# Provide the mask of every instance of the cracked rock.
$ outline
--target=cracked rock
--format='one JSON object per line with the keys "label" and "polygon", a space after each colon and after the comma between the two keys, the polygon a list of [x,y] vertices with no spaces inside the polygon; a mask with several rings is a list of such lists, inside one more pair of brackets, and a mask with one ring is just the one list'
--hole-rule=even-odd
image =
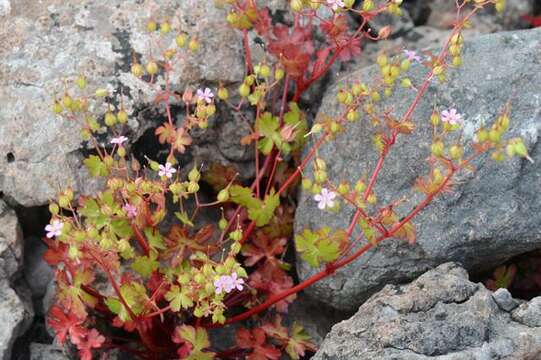
{"label": "cracked rock", "polygon": [[[80,123],[63,119],[53,114],[51,108],[54,96],[64,96],[64,80],[72,81],[83,73],[88,79],[88,93],[93,94],[96,88],[108,85],[112,91],[123,90],[125,107],[130,116],[128,129],[123,130],[133,143],[147,128],[157,125],[147,119],[137,117],[138,112],[152,103],[155,89],[132,75],[129,71],[133,57],[144,63],[152,54],[148,45],[157,43],[156,35],[145,32],[145,23],[152,17],[159,21],[168,18],[174,28],[200,39],[200,51],[195,55],[183,56],[175,68],[171,77],[171,86],[175,89],[189,85],[193,88],[202,85],[216,87],[219,82],[230,84],[242,79],[244,70],[240,33],[228,28],[225,18],[227,10],[215,8],[213,2],[198,2],[192,7],[191,2],[170,0],[160,1],[119,0],[103,1],[96,0],[60,2],[56,0],[19,0],[0,3],[0,104],[0,190],[9,202],[27,207],[46,204],[69,184],[77,193],[92,194],[101,184],[90,177],[82,164],[84,144],[80,140]],[[161,44],[174,46],[176,32],[172,32],[161,40]],[[90,99],[89,109],[97,108],[101,106]],[[157,76],[156,83],[164,84],[163,76]]]}
{"label": "cracked rock", "polygon": [[[389,284],[362,305],[354,316],[334,326],[313,358],[315,360],[341,360],[364,359],[384,360],[399,359],[413,360],[434,359],[444,360],[519,359],[537,359],[541,354],[541,313],[531,312],[529,324],[515,321],[515,311],[513,315],[499,307],[494,300],[492,293],[481,284],[476,284],[469,281],[467,272],[456,263],[445,263],[424,274],[410,284],[398,286]],[[533,306],[539,302],[536,298],[526,305]]]}
{"label": "cracked rock", "polygon": [[[484,124],[490,125],[507,103],[511,103],[509,138],[519,136],[523,138],[534,163],[518,157],[498,164],[486,155],[474,161],[475,172],[460,174],[451,192],[439,197],[413,220],[416,232],[416,245],[409,245],[404,240],[388,239],[330,277],[314,284],[306,290],[309,295],[338,309],[354,311],[367,298],[386,284],[410,281],[426,271],[448,261],[461,262],[467,270],[481,272],[499,264],[516,255],[541,248],[541,148],[538,141],[541,128],[541,39],[541,29],[485,35],[466,42],[463,54],[464,67],[449,70],[447,83],[432,83],[411,117],[417,129],[410,135],[400,136],[386,159],[375,187],[379,205],[383,206],[403,198],[409,199],[394,208],[403,217],[424,197],[414,188],[417,177],[429,174],[428,158],[432,139],[432,128],[428,120],[434,109],[456,108],[464,117],[463,139],[470,143],[477,128]],[[324,144],[317,154],[326,161],[328,177],[337,182],[344,180],[353,185],[361,177],[372,172],[379,158],[372,141],[375,130],[365,118],[355,123],[346,123],[344,132],[333,141]],[[347,229],[355,209],[345,203],[338,212],[321,212],[311,193],[301,191],[295,222],[295,233],[301,233],[305,227],[315,231],[326,225],[334,229]],[[319,116],[341,114],[343,109],[335,100],[340,84],[360,81],[371,84],[378,79],[378,67],[368,67],[349,74],[329,88],[323,100]],[[400,119],[415,96],[415,91],[398,88],[389,101],[383,101],[381,107],[389,110]],[[408,75],[417,87],[428,72],[425,67],[415,63]],[[298,257],[297,271],[302,281],[316,271]],[[307,177],[314,178],[311,164],[304,172]],[[362,238],[361,230],[357,226],[352,239]]]}

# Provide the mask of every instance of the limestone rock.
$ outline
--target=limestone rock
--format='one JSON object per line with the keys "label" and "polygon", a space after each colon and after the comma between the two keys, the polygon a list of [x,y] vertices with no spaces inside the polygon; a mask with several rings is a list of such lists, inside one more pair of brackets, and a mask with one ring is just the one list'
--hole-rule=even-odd
{"label": "limestone rock", "polygon": [[[525,323],[515,320],[515,316],[498,307],[493,298],[492,293],[482,285],[470,282],[466,271],[454,263],[446,263],[424,274],[410,284],[398,286],[388,285],[362,305],[353,317],[334,326],[313,358],[315,360],[340,360],[363,359],[386,360],[396,359],[417,360],[433,359],[444,360],[523,359],[538,359],[541,354],[541,340],[540,313],[532,314],[530,320],[536,324]],[[531,301],[528,305],[538,302],[537,298]]]}
{"label": "limestone rock", "polygon": [[[307,289],[308,294],[339,309],[352,310],[386,284],[408,281],[429,269],[448,261],[457,261],[464,264],[468,270],[483,271],[512,257],[541,247],[541,192],[541,154],[539,144],[539,136],[541,129],[541,91],[538,85],[541,81],[541,29],[485,35],[466,42],[463,55],[464,66],[448,72],[448,82],[442,85],[433,82],[412,117],[417,128],[412,135],[399,137],[383,166],[375,190],[381,205],[407,196],[409,200],[396,208],[400,217],[409,211],[423,197],[413,190],[416,178],[429,172],[425,159],[429,156],[433,130],[428,121],[435,105],[439,110],[454,107],[466,118],[462,138],[472,141],[475,129],[482,124],[491,124],[506,103],[512,103],[509,137],[522,136],[535,163],[518,158],[497,164],[486,155],[474,163],[476,172],[461,174],[451,193],[438,198],[429,208],[414,219],[418,241],[412,246],[400,240],[387,240],[329,278],[315,284]],[[345,180],[353,185],[363,175],[370,174],[379,158],[372,145],[373,128],[365,120],[346,124],[344,133],[320,149],[319,156],[326,160],[328,177],[337,182]],[[307,228],[315,230],[327,225],[334,229],[347,229],[354,210],[345,204],[338,213],[321,213],[311,194],[302,191],[295,221],[296,234]],[[415,95],[415,91],[400,89],[382,106],[400,119]],[[339,84],[330,87],[322,103],[320,114],[334,116],[342,112],[335,99]],[[378,68],[370,67],[346,75],[344,80],[349,83],[359,80],[370,84],[378,78]],[[408,75],[416,86],[421,83],[427,72],[423,65],[415,64]],[[316,271],[300,260],[297,267],[300,278],[305,279]],[[361,235],[358,228],[352,239],[356,239]],[[305,173],[312,178],[313,171],[311,167]]]}

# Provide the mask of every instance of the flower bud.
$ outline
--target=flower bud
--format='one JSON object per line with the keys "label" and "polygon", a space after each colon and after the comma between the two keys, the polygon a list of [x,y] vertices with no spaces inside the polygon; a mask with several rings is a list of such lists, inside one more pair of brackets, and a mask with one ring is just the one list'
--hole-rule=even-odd
{"label": "flower bud", "polygon": [[134,76],[139,77],[143,76],[144,74],[144,69],[142,65],[138,63],[136,63],[131,66],[131,72]]}
{"label": "flower bud", "polygon": [[104,120],[105,124],[110,127],[115,125],[117,121],[117,119],[115,115],[110,111],[108,111],[105,115]]}
{"label": "flower bud", "polygon": [[191,51],[194,52],[198,51],[200,46],[198,40],[194,38],[192,38],[189,43],[188,46]]}
{"label": "flower bud", "polygon": [[435,141],[431,146],[431,152],[434,156],[439,157],[440,157],[443,155],[444,147],[445,147],[443,142],[441,141]]}
{"label": "flower bud", "polygon": [[49,212],[53,215],[58,215],[60,209],[58,205],[54,202],[49,204]]}
{"label": "flower bud", "polygon": [[221,86],[218,90],[217,94],[219,99],[224,100],[224,101],[228,99],[229,95],[228,90],[226,88],[222,87]]}
{"label": "flower bud", "polygon": [[302,0],[291,0],[290,5],[291,9],[295,12],[300,12],[303,8],[303,4]]}
{"label": "flower bud", "polygon": [[279,68],[278,67],[275,71],[274,76],[276,80],[281,80],[285,75],[285,73],[283,69]]}
{"label": "flower bud", "polygon": [[153,32],[157,30],[157,23],[154,21],[151,20],[147,22],[146,27],[147,31],[149,32]]}
{"label": "flower bud", "polygon": [[305,177],[302,181],[302,185],[303,189],[308,190],[312,187],[313,183],[310,179],[306,178]]}
{"label": "flower bud", "polygon": [[188,174],[188,179],[193,182],[198,182],[200,179],[200,173],[197,168],[194,167]]}
{"label": "flower bud", "polygon": [[339,184],[338,189],[337,189],[340,194],[344,195],[348,193],[349,191],[349,187],[348,183],[344,182],[343,182]]}
{"label": "flower bud", "polygon": [[355,191],[358,193],[363,193],[366,189],[366,185],[363,180],[359,180],[355,185]]}
{"label": "flower bud", "polygon": [[217,200],[220,202],[224,202],[228,201],[230,196],[229,192],[227,188],[225,188],[220,191],[217,196]]}
{"label": "flower bud", "polygon": [[76,84],[81,90],[85,88],[87,84],[86,78],[82,75],[80,75],[76,80],[75,82]]}
{"label": "flower bud", "polygon": [[222,217],[219,221],[218,225],[220,230],[222,230],[222,231],[226,228],[228,223],[226,219]]}
{"label": "flower bud", "polygon": [[464,152],[463,148],[457,145],[453,145],[449,150],[449,153],[451,157],[453,160],[457,160],[461,158]]}
{"label": "flower bud", "polygon": [[163,36],[171,31],[171,27],[169,23],[167,21],[160,24],[160,32]]}
{"label": "flower bud", "polygon": [[247,84],[243,83],[239,88],[239,94],[243,97],[247,97],[250,93],[250,88]]}
{"label": "flower bud", "polygon": [[196,193],[199,189],[200,188],[198,183],[196,182],[189,182],[188,187],[187,189],[189,193]]}
{"label": "flower bud", "polygon": [[120,110],[117,114],[116,116],[120,124],[125,124],[128,120],[128,115],[125,110]]}
{"label": "flower bud", "polygon": [[150,75],[154,75],[157,74],[158,70],[159,70],[158,65],[155,61],[152,60],[148,62],[146,66],[146,70]]}
{"label": "flower bud", "polygon": [[176,45],[180,48],[184,48],[186,44],[187,40],[187,35],[183,33],[182,34],[178,34],[175,39]]}

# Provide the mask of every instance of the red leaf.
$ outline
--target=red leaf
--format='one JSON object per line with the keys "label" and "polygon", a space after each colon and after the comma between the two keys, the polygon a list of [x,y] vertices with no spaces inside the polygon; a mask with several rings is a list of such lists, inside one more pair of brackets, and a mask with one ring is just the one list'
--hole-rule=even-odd
{"label": "red leaf", "polygon": [[236,341],[238,346],[243,349],[253,349],[252,353],[247,356],[247,360],[264,360],[268,359],[275,360],[280,359],[281,351],[272,345],[266,343],[266,336],[264,331],[260,328],[249,330],[241,327],[236,334]]}
{"label": "red leaf", "polygon": [[243,247],[242,254],[248,258],[245,261],[245,265],[252,266],[262,259],[272,261],[276,261],[275,255],[279,255],[283,253],[287,240],[286,238],[272,238],[261,232],[257,232],[252,242]]}
{"label": "red leaf", "polygon": [[289,75],[294,78],[302,78],[310,62],[314,49],[312,38],[311,27],[294,27],[292,34],[289,27],[284,25],[276,25],[273,30],[274,39],[269,44],[269,51],[279,59]]}
{"label": "red leaf", "polygon": [[536,16],[524,15],[520,17],[533,27],[541,27],[541,16]]}
{"label": "red leaf", "polygon": [[56,305],[53,305],[49,312],[48,323],[53,329],[60,344],[62,345],[64,342],[67,334],[70,333],[79,334],[78,328],[80,324],[84,321],[73,313],[66,314],[63,309]]}

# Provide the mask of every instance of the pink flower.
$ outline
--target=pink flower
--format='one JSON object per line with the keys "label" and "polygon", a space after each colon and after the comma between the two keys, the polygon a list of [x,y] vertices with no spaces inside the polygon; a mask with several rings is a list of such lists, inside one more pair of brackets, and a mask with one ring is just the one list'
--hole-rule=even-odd
{"label": "pink flower", "polygon": [[45,231],[47,231],[47,235],[46,233],[47,238],[51,238],[56,237],[61,235],[61,230],[63,226],[62,222],[56,219],[54,220],[53,220],[51,224],[49,224],[45,227]]}
{"label": "pink flower", "polygon": [[204,101],[209,104],[212,102],[212,98],[215,96],[209,88],[205,88],[204,91],[200,89],[198,89],[196,94],[199,99]]}
{"label": "pink flower", "polygon": [[343,1],[341,0],[327,0],[327,4],[335,11],[339,8],[343,8],[345,5]]}
{"label": "pink flower", "polygon": [[165,165],[165,166],[160,164],[159,167],[159,173],[158,171],[159,176],[166,176],[167,178],[171,178],[176,171],[176,169],[172,167],[171,163],[167,162]]}
{"label": "pink flower", "polygon": [[442,111],[441,116],[443,122],[448,123],[452,125],[461,124],[463,123],[462,115],[458,113],[456,109],[455,108],[451,108],[451,109]]}
{"label": "pink flower", "polygon": [[239,291],[243,290],[244,279],[238,278],[236,271],[229,276],[225,275],[220,276],[214,283],[217,295],[223,292],[228,293],[235,289],[239,290]]}
{"label": "pink flower", "polygon": [[137,208],[133,205],[129,203],[127,203],[123,206],[123,210],[127,213],[128,218],[135,218],[137,215]]}
{"label": "pink flower", "polygon": [[315,194],[314,198],[318,204],[318,208],[322,210],[326,208],[326,207],[330,208],[334,207],[334,200],[337,194],[325,188],[323,188],[320,194]]}
{"label": "pink flower", "polygon": [[404,53],[409,61],[414,61],[421,62],[421,58],[415,51],[409,50],[404,50]]}
{"label": "pink flower", "polygon": [[118,137],[112,138],[110,142],[111,144],[115,144],[121,146],[122,146],[122,144],[128,140],[128,138],[124,136],[120,136]]}

